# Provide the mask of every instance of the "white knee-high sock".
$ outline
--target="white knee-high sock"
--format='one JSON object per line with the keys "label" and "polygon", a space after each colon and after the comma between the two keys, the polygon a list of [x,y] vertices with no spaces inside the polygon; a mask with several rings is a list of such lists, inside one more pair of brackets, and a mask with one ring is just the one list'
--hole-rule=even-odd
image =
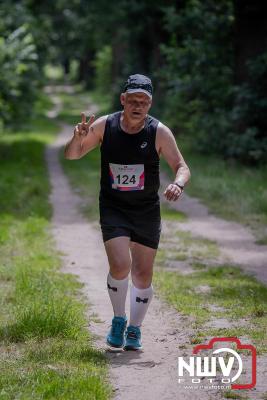
{"label": "white knee-high sock", "polygon": [[119,280],[113,278],[110,273],[109,273],[107,277],[107,286],[109,295],[112,305],[114,313],[114,316],[119,316],[123,317],[126,315],[125,310],[125,305],[128,287],[128,279],[129,281],[128,275],[125,279]]}
{"label": "white knee-high sock", "polygon": [[144,289],[140,289],[136,288],[132,283],[130,291],[130,325],[137,326],[141,326],[148,308],[153,296],[153,288],[152,284],[150,287]]}

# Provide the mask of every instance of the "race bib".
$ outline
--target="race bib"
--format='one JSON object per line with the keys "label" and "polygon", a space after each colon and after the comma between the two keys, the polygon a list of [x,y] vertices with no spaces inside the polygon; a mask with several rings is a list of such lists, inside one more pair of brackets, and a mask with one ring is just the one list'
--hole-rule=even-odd
{"label": "race bib", "polygon": [[111,184],[112,188],[118,190],[122,191],[126,191],[143,190],[144,188],[144,164],[125,165],[109,163],[109,169]]}

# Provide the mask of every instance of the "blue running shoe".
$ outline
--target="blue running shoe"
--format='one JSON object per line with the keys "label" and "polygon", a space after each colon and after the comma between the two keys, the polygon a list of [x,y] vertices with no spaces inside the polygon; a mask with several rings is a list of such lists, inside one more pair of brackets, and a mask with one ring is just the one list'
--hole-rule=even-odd
{"label": "blue running shoe", "polygon": [[124,350],[138,350],[142,349],[141,337],[141,333],[140,328],[135,326],[129,325],[128,327],[125,335],[126,337],[124,348]]}
{"label": "blue running shoe", "polygon": [[109,345],[118,348],[123,347],[124,343],[124,333],[126,328],[127,322],[127,316],[123,317],[115,316],[112,320],[112,325],[110,331],[107,336],[106,338],[108,346]]}

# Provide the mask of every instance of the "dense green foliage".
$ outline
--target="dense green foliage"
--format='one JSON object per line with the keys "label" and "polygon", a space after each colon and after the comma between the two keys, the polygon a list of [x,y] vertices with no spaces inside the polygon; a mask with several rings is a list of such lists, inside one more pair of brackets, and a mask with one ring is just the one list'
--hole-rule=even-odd
{"label": "dense green foliage", "polygon": [[[7,18],[3,18],[7,10],[3,8],[0,12],[0,107],[0,130],[6,124],[18,125],[18,123],[27,119],[31,111],[32,105],[37,95],[37,89],[39,80],[37,63],[38,57],[35,44],[30,25],[30,18],[26,11],[21,7],[15,7]],[[15,23],[16,19],[18,23]]]}
{"label": "dense green foliage", "polygon": [[235,51],[233,40],[233,34],[235,21],[232,1],[225,0],[216,4],[212,1],[188,1],[179,14],[175,14],[174,9],[168,9],[166,13],[166,23],[169,22],[168,28],[172,36],[169,45],[162,44],[162,51],[166,56],[167,64],[163,71],[162,75],[165,79],[168,96],[167,116],[174,126],[187,131],[196,139],[195,143],[198,149],[203,152],[218,153],[227,157],[236,158],[246,161],[255,161],[266,158],[267,142],[266,130],[267,100],[264,91],[264,81],[266,90],[267,66],[266,59],[267,53],[260,54],[253,59],[247,59],[247,78],[239,83],[236,78]]}
{"label": "dense green foliage", "polygon": [[154,82],[155,89],[153,113],[168,123],[177,133],[184,132],[192,137],[198,151],[221,154],[224,158],[234,158],[246,162],[264,162],[267,158],[267,27],[265,23],[267,8],[264,2],[248,0],[223,0],[219,2],[212,0],[153,1],[149,0],[118,0],[115,4],[106,0],[74,1],[70,5],[66,0],[41,2],[33,0],[14,1],[10,13],[10,3],[5,0],[0,7],[0,89],[0,124],[10,124],[16,112],[20,120],[29,115],[36,97],[36,88],[44,79],[43,67],[48,63],[61,65],[64,77],[85,83],[87,88],[96,88],[101,95],[110,91],[113,107],[119,107],[118,97],[125,79],[129,74],[138,72],[150,75]]}

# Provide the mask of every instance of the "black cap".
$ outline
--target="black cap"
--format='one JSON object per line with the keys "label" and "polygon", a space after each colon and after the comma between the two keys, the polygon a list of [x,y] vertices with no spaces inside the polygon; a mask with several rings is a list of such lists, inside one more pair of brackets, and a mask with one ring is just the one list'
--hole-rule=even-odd
{"label": "black cap", "polygon": [[151,98],[153,93],[153,87],[150,78],[140,74],[133,74],[135,75],[130,75],[126,83],[124,88],[125,92],[129,93],[142,92],[146,94]]}

